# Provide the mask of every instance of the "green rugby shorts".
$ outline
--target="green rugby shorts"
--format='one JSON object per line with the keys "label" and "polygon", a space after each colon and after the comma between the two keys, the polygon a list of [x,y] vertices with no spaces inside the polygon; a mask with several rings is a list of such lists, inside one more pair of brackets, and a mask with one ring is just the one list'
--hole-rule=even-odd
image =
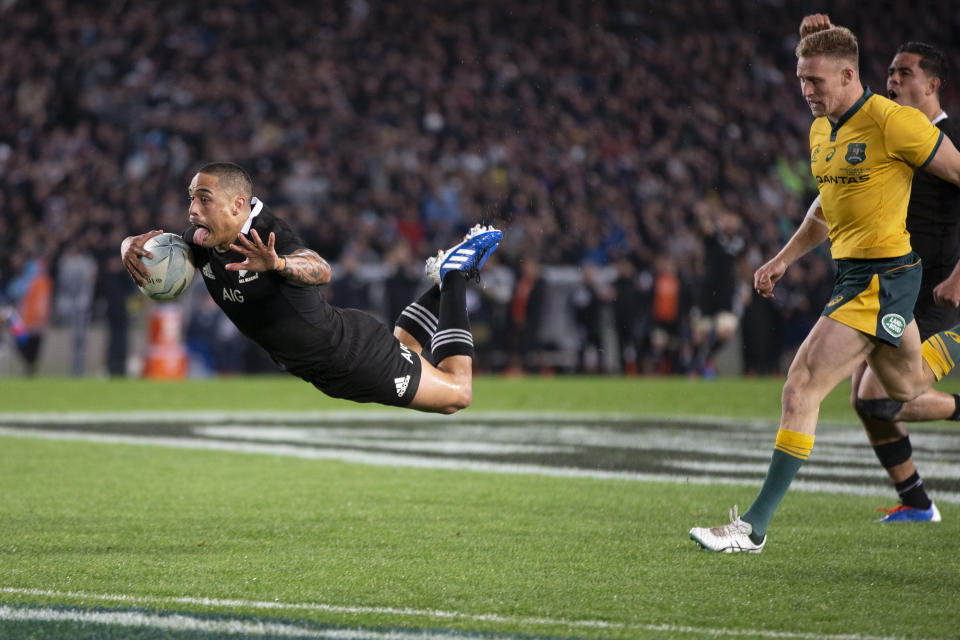
{"label": "green rugby shorts", "polygon": [[837,272],[834,291],[821,314],[894,346],[899,347],[904,330],[914,318],[913,312],[921,284],[922,267],[920,258],[914,251],[898,258],[868,259],[836,259]]}

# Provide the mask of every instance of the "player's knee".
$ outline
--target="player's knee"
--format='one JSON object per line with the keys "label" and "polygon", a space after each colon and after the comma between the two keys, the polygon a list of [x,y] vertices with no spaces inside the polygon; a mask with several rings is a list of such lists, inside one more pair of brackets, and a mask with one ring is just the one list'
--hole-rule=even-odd
{"label": "player's knee", "polygon": [[889,398],[866,399],[857,397],[853,407],[861,418],[886,421],[893,421],[895,417],[903,406],[902,402]]}
{"label": "player's knee", "polygon": [[450,415],[455,413],[470,406],[472,402],[472,386],[468,384],[464,385],[462,384],[457,386],[456,390],[452,397],[448,400],[446,404],[439,409],[439,413]]}
{"label": "player's knee", "polygon": [[472,385],[466,384],[467,385],[462,385],[456,402],[453,410],[451,413],[467,408],[472,404]]}
{"label": "player's knee", "polygon": [[449,404],[441,410],[441,413],[445,415],[451,415],[461,410],[466,408],[470,406],[470,401],[468,400],[464,402],[458,402]]}

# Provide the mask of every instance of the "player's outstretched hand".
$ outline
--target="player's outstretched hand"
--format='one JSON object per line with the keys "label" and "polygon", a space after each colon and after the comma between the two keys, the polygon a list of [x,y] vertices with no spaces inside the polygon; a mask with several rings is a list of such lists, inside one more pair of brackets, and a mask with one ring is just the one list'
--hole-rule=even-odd
{"label": "player's outstretched hand", "polygon": [[816,32],[832,28],[833,26],[827,14],[822,14],[819,13],[807,15],[803,19],[800,26],[800,36],[804,37]]}
{"label": "player's outstretched hand", "polygon": [[224,266],[228,270],[237,270],[244,269],[248,271],[263,272],[276,269],[279,263],[279,258],[275,250],[275,234],[271,231],[265,245],[256,230],[250,230],[250,240],[242,234],[238,235],[237,241],[230,245],[231,249],[244,255],[245,259],[242,263],[230,263]]}
{"label": "player's outstretched hand", "polygon": [[956,308],[960,307],[960,275],[950,274],[952,275],[936,286],[933,291],[934,303],[941,307]]}
{"label": "player's outstretched hand", "polygon": [[163,233],[163,230],[152,230],[146,233],[135,236],[130,236],[124,239],[121,245],[121,257],[123,266],[138,285],[145,285],[151,273],[139,258],[141,257],[152,258],[154,254],[144,249],[144,244],[150,239]]}
{"label": "player's outstretched hand", "polygon": [[766,298],[772,298],[775,284],[782,277],[786,270],[786,264],[778,258],[774,258],[756,270],[754,277],[754,287],[757,293]]}

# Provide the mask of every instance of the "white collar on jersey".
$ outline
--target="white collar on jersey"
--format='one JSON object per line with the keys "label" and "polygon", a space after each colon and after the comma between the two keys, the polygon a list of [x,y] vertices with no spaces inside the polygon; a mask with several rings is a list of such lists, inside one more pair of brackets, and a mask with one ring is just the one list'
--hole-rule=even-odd
{"label": "white collar on jersey", "polygon": [[943,111],[941,109],[940,113],[930,122],[935,125],[942,120],[943,120],[948,118],[947,114]]}
{"label": "white collar on jersey", "polygon": [[255,197],[251,197],[252,210],[243,227],[241,233],[247,234],[252,226],[253,219],[262,211],[264,204]]}

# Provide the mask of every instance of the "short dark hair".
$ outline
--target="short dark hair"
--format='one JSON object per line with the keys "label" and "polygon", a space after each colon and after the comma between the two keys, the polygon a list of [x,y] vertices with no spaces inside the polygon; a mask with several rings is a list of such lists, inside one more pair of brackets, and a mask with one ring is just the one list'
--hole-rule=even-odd
{"label": "short dark hair", "polygon": [[218,177],[218,184],[223,184],[226,188],[235,190],[230,195],[241,194],[249,201],[252,195],[252,179],[245,169],[235,163],[229,162],[214,162],[205,164],[197,172]]}
{"label": "short dark hair", "polygon": [[943,51],[936,47],[926,43],[915,41],[911,41],[903,44],[898,47],[896,54],[905,53],[915,54],[920,56],[919,66],[928,76],[938,78],[940,81],[941,90],[948,80],[950,72],[950,67],[948,59]]}

